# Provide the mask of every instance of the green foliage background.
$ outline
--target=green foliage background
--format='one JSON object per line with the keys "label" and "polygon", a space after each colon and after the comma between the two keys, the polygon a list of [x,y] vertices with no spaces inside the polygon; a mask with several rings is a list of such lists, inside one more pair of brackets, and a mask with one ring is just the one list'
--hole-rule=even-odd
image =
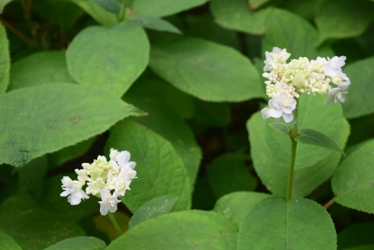
{"label": "green foliage background", "polygon": [[[373,231],[374,195],[374,86],[374,2],[365,0],[305,0],[182,0],[120,0],[0,0],[0,179],[0,249],[104,249],[374,249]],[[285,134],[289,128],[285,124],[263,119],[259,111],[267,102],[262,75],[264,53],[275,47],[286,48],[293,58],[347,56],[346,65],[343,69],[352,82],[345,104],[323,105],[324,97],[300,96],[299,122],[304,135],[298,139],[308,144],[298,144],[292,200],[285,200],[291,143]],[[130,151],[138,174],[119,206],[116,216],[124,234],[118,238],[108,220],[98,213],[98,199],[92,198],[73,207],[60,197],[62,176],[68,175],[75,179],[73,170],[85,162],[91,162],[99,155],[108,155],[110,148]],[[335,141],[321,148],[313,141],[317,135],[307,129],[314,129]],[[345,156],[339,153],[340,148],[344,149]]]}

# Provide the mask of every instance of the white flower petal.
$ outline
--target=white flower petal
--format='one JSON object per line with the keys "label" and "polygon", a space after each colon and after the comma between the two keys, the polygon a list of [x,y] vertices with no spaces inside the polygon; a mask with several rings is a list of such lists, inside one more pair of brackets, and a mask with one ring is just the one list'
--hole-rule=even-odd
{"label": "white flower petal", "polygon": [[274,109],[270,109],[268,113],[269,115],[270,116],[274,118],[278,118],[282,116],[283,112],[282,110],[278,109],[279,110]]}
{"label": "white flower petal", "polygon": [[283,116],[284,121],[287,123],[291,122],[293,119],[293,114],[292,113],[288,114],[284,113]]}

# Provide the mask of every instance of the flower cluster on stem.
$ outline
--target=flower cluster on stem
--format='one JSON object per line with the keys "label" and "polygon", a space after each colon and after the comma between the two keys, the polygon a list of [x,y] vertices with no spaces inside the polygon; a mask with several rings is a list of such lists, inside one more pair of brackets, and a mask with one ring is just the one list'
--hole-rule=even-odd
{"label": "flower cluster on stem", "polygon": [[59,195],[63,197],[68,197],[68,202],[72,205],[78,205],[84,199],[88,199],[90,194],[91,195],[101,198],[100,205],[100,214],[105,215],[109,212],[115,212],[117,209],[117,205],[120,201],[118,198],[125,195],[126,190],[130,190],[130,185],[133,179],[136,178],[136,172],[134,169],[137,163],[130,161],[131,154],[127,151],[122,151],[120,152],[114,149],[110,149],[110,159],[108,162],[105,156],[99,156],[91,164],[87,163],[82,164],[83,169],[76,169],[75,171],[78,176],[77,180],[73,180],[69,177],[65,176],[62,179],[62,188],[64,191]]}
{"label": "flower cluster on stem", "polygon": [[345,95],[350,84],[350,81],[346,74],[343,73],[341,68],[345,65],[346,56],[335,56],[332,58],[326,58],[318,57],[314,60],[310,60],[304,56],[297,59],[293,59],[287,63],[287,61],[291,55],[284,49],[274,47],[272,52],[265,52],[266,57],[263,76],[268,80],[265,81],[266,87],[266,94],[271,98],[268,103],[268,107],[264,108],[261,112],[264,119],[271,117],[276,118],[282,117],[288,123],[294,119],[293,112],[297,105],[297,100],[302,93],[317,95],[323,95],[327,93],[328,97],[325,103],[330,104],[338,101],[345,102]]}

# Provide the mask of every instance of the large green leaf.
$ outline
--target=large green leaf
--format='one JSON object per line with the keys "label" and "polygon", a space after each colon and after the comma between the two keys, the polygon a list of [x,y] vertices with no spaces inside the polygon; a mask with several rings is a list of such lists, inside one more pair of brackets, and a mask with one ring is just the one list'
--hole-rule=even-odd
{"label": "large green leaf", "polygon": [[295,249],[312,250],[317,249],[330,250],[335,250],[337,246],[337,240],[334,225],[327,211],[320,205],[310,200],[302,198],[286,201],[285,199],[277,197],[270,197],[262,201],[253,207],[247,215],[242,224],[238,236],[238,250],[285,249]]}
{"label": "large green leaf", "polygon": [[236,250],[237,226],[224,216],[215,212],[211,212],[195,210],[196,211],[187,211],[177,212],[161,216],[157,218],[149,220],[133,228],[112,242],[107,248],[107,250],[128,249],[146,250],[151,249],[174,250],[187,250],[191,249],[208,250]]}
{"label": "large green leaf", "polygon": [[315,21],[320,33],[319,43],[320,43],[327,39],[334,38],[338,38],[338,39],[357,36],[363,33],[373,19],[374,4],[367,1],[335,0],[334,0],[325,0],[320,2],[315,17]]}
{"label": "large green leaf", "polygon": [[268,17],[266,21],[266,33],[262,42],[262,51],[272,51],[273,46],[274,47],[286,48],[291,55],[292,58],[307,57],[311,59],[315,59],[319,56],[332,56],[333,52],[328,47],[321,48],[317,50],[314,46],[318,39],[318,34],[316,30],[308,21],[297,15],[282,9],[274,9]]}
{"label": "large green leaf", "polygon": [[159,0],[155,3],[150,0],[136,0],[133,5],[134,11],[137,14],[158,17],[168,16],[188,9],[201,5],[207,2],[209,0],[190,0],[186,1],[164,0]]}
{"label": "large green leaf", "polygon": [[111,26],[115,25],[118,21],[116,15],[105,10],[101,7],[93,2],[88,0],[69,0],[72,2],[77,5],[81,8],[94,19],[99,23],[106,26]]}
{"label": "large green leaf", "polygon": [[217,198],[235,191],[249,191],[254,190],[257,184],[257,180],[250,174],[249,169],[245,163],[250,158],[246,155],[238,153],[229,153],[220,156],[214,159],[212,163],[207,166],[207,175],[208,181],[211,187]]}
{"label": "large green leaf", "polygon": [[156,197],[163,195],[174,195],[180,197],[174,208],[174,211],[189,209],[191,202],[191,188],[188,174],[183,162],[170,143],[162,137],[140,124],[129,120],[124,120],[113,127],[106,145],[106,149],[113,148],[120,150],[128,150],[131,154],[131,160],[137,163],[136,169],[138,178],[131,183],[131,191],[127,192],[125,197],[122,198],[127,207],[133,212],[146,202]]}
{"label": "large green leaf", "polygon": [[73,224],[69,221],[62,220],[49,211],[40,209],[34,207],[30,207],[24,210],[12,209],[12,207],[2,205],[0,215],[0,230],[5,232],[14,238],[17,243],[24,249],[31,250],[39,250],[66,238],[85,235],[83,230],[75,224]]}
{"label": "large green leaf", "polygon": [[98,26],[92,26],[85,29],[77,35],[69,46],[66,55],[69,72],[79,84],[96,85],[109,90],[116,96],[122,96],[139,75],[143,72],[147,65],[149,54],[149,43],[146,35],[143,29],[137,25],[129,23],[121,23],[113,27],[109,28]]}
{"label": "large green leaf", "polygon": [[152,218],[158,217],[158,216],[169,213],[173,208],[178,199],[178,197],[177,196],[169,195],[165,195],[163,196],[157,197],[149,201],[144,204],[138,209],[136,211],[131,218],[129,222],[129,228],[135,227],[134,226]]}
{"label": "large green leaf", "polygon": [[[4,92],[6,90],[9,83],[10,67],[10,61],[9,44],[5,29],[1,23],[0,26],[0,55],[1,53],[0,62],[0,94]],[[2,12],[2,7],[0,2],[0,9]]]}
{"label": "large green leaf", "polygon": [[216,203],[214,207],[214,211],[222,214],[229,218],[236,224],[240,226],[245,217],[253,206],[258,203],[264,199],[269,197],[269,194],[253,192],[245,192],[234,192],[226,195],[220,198]]}
{"label": "large green leaf", "polygon": [[7,234],[1,231],[0,232],[0,249],[5,250],[22,250],[22,248],[16,243],[14,239]]}
{"label": "large green leaf", "polygon": [[335,195],[334,200],[338,203],[347,207],[370,213],[374,213],[374,204],[371,199],[374,194],[373,186],[374,182],[374,140],[370,140],[352,153],[345,159],[337,169],[332,179],[332,187]]}
{"label": "large green leaf", "polygon": [[350,79],[352,83],[349,87],[347,97],[346,103],[343,104],[344,111],[344,115],[348,118],[355,118],[366,115],[374,113],[374,103],[372,100],[372,94],[374,91],[374,84],[373,86],[374,76],[372,70],[372,66],[374,63],[374,57],[369,57],[369,58],[359,61],[353,63],[344,68],[344,71]]}
{"label": "large green leaf", "polygon": [[184,121],[175,114],[169,103],[164,103],[163,99],[170,99],[161,92],[164,88],[165,83],[155,80],[144,80],[138,81],[136,83],[125,96],[126,101],[140,108],[149,114],[136,120],[163,137],[170,142],[183,161],[188,173],[191,184],[191,188],[193,188],[198,171],[202,154],[201,150],[198,145],[191,130]]}
{"label": "large green leaf", "polygon": [[11,73],[10,84],[8,90],[19,88],[32,86],[37,85],[53,83],[70,82],[74,82],[73,78],[69,74],[67,70],[66,60],[65,56],[65,52],[61,51],[46,51],[33,54],[22,59],[13,64],[11,68]]}
{"label": "large green leaf", "polygon": [[265,31],[265,23],[266,19],[272,12],[272,8],[264,8],[260,10],[256,11],[250,8],[249,2],[246,0],[234,0],[230,1],[222,0],[211,0],[211,4],[210,6],[216,22],[223,27],[252,34],[263,34]]}
{"label": "large green leaf", "polygon": [[199,39],[186,37],[175,37],[174,39],[159,43],[152,46],[150,66],[154,71],[173,85],[181,90],[186,92],[203,100],[212,101],[231,101],[236,102],[263,96],[261,87],[260,78],[256,70],[249,60],[238,52],[228,47]]}
{"label": "large green leaf", "polygon": [[[326,96],[314,96],[304,94],[299,98],[298,113],[298,129],[301,131],[308,131],[312,129],[324,134],[329,137],[334,141],[337,141],[341,136],[344,128],[342,106],[338,103],[327,107],[324,103]],[[288,168],[290,161],[290,154],[291,142],[289,137],[281,134],[270,127],[265,125],[265,136],[268,146],[273,152],[272,156],[279,161],[280,164]],[[297,153],[295,169],[298,169],[308,167],[323,159],[329,155],[330,151],[323,148],[312,145],[303,144],[299,143],[297,147]],[[275,119],[272,118],[265,120],[265,123],[273,123]]]}
{"label": "large green leaf", "polygon": [[[255,169],[261,180],[274,194],[285,196],[286,193],[291,144],[289,137],[273,129],[266,124],[274,122],[272,118],[264,120],[259,112],[250,118],[247,124],[251,146],[251,153]],[[294,197],[305,196],[330,177],[338,163],[341,155],[319,147],[303,144],[298,144],[297,149],[296,162],[294,178],[293,193]],[[349,132],[349,126],[347,122],[343,117],[340,105],[325,107],[323,105],[323,97],[303,95],[300,100],[299,113],[299,127],[302,128],[306,127],[315,129],[325,133],[335,140],[339,146],[343,148],[347,139]]]}
{"label": "large green leaf", "polygon": [[71,249],[78,250],[102,250],[106,249],[106,243],[101,240],[95,237],[81,236],[82,237],[78,237],[66,239],[59,242],[44,249],[45,250],[73,250]]}
{"label": "large green leaf", "polygon": [[56,151],[101,133],[106,130],[116,122],[128,116],[143,114],[139,110],[115,98],[109,92],[93,87],[70,84],[54,84],[52,85],[43,85],[15,90],[0,96],[0,147],[2,153],[0,156],[0,163],[7,163],[16,166],[20,166],[26,163],[32,159],[45,154]]}

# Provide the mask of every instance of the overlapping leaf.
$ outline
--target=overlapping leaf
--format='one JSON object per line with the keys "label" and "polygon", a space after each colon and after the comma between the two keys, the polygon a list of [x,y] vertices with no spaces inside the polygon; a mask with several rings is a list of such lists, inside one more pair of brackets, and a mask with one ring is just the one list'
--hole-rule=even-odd
{"label": "overlapping leaf", "polygon": [[218,198],[226,194],[237,191],[249,191],[253,190],[256,186],[257,182],[255,178],[251,175],[248,168],[245,164],[246,160],[248,160],[248,156],[242,154],[238,154],[228,153],[215,158],[213,162],[207,166],[207,175],[208,181],[213,191]]}
{"label": "overlapping leaf", "polygon": [[[255,169],[261,180],[273,193],[283,196],[286,194],[287,179],[290,160],[290,154],[291,142],[288,136],[273,129],[266,124],[273,123],[272,118],[265,120],[262,118],[260,113],[255,113],[247,123],[252,151],[251,152]],[[326,149],[310,145],[302,144],[298,144],[297,149],[296,162],[294,180],[294,197],[303,196],[308,194],[324,181],[328,179],[332,174],[340,158],[340,154]],[[300,100],[298,124],[300,128],[310,128],[315,129],[324,133],[334,140],[343,149],[349,133],[349,127],[342,115],[342,110],[339,104],[326,107],[323,103],[324,97],[303,95]]]}
{"label": "overlapping leaf", "polygon": [[373,19],[374,4],[367,1],[358,1],[354,2],[349,0],[325,0],[319,2],[319,7],[316,12],[315,21],[320,33],[319,43],[332,38],[344,38],[357,36],[363,33]]}
{"label": "overlapping leaf", "polygon": [[[153,80],[142,80],[137,82],[125,96],[125,100],[147,112],[148,116],[140,117],[136,120],[147,127],[160,135],[170,142],[182,160],[187,170],[191,184],[191,188],[193,188],[196,178],[202,156],[202,152],[197,143],[191,130],[184,121],[177,116],[173,111],[178,105],[173,104],[178,100],[173,101],[169,94],[166,94],[163,90],[169,91],[169,85],[161,81]],[[176,95],[183,98],[178,101],[182,101],[181,106],[187,101],[187,106],[189,100],[183,95]],[[171,90],[171,93],[177,93]]]}
{"label": "overlapping leaf", "polygon": [[315,48],[315,44],[318,40],[318,34],[315,28],[311,24],[301,17],[288,11],[281,9],[274,9],[268,17],[266,21],[266,33],[262,41],[262,47],[263,53],[266,51],[272,51],[273,47],[286,48],[291,55],[292,58],[307,57],[313,59],[324,56],[332,56],[333,54],[332,50],[328,47],[322,47],[318,49]]}
{"label": "overlapping leaf", "polygon": [[35,158],[45,154],[53,152],[87,139],[105,131],[116,122],[130,115],[138,115],[142,114],[139,110],[115,98],[108,92],[94,87],[69,84],[54,84],[52,85],[43,85],[15,90],[0,96],[0,147],[2,153],[0,157],[0,163],[7,163],[16,166],[20,166]]}
{"label": "overlapping leaf", "polygon": [[240,226],[246,216],[252,207],[264,199],[269,197],[269,194],[253,192],[246,192],[242,191],[240,192],[234,192],[221,197],[216,203],[214,207],[214,211],[222,214],[231,219],[235,223]]}
{"label": "overlapping leaf", "polygon": [[259,75],[250,61],[232,48],[199,39],[184,37],[175,37],[175,39],[153,45],[151,53],[150,67],[160,76],[179,89],[203,100],[212,101],[229,101],[236,102],[263,96]]}
{"label": "overlapping leaf", "polygon": [[45,250],[72,250],[70,249],[79,250],[104,250],[106,247],[106,243],[101,240],[95,237],[81,236],[82,237],[78,237],[66,239],[59,242],[46,248]]}
{"label": "overlapping leaf", "polygon": [[149,51],[149,43],[146,35],[144,31],[140,26],[130,23],[121,23],[110,28],[98,26],[92,26],[85,29],[77,35],[69,46],[66,55],[69,72],[78,83],[88,85],[95,85],[110,91],[117,96],[122,96],[131,85],[145,69],[148,63]]}
{"label": "overlapping leaf", "polygon": [[138,178],[131,183],[131,191],[127,192],[125,197],[122,198],[127,207],[133,212],[146,202],[156,197],[163,195],[172,195],[180,197],[174,207],[174,211],[189,209],[191,202],[191,188],[188,174],[183,162],[172,146],[172,144],[154,132],[140,124],[129,120],[124,120],[112,129],[106,145],[106,149],[113,148],[120,150],[128,150],[131,154],[131,160],[137,163],[136,169]]}
{"label": "overlapping leaf", "polygon": [[344,160],[334,174],[332,181],[332,187],[335,195],[334,200],[340,204],[351,208],[370,213],[374,213],[374,205],[370,198],[374,195],[373,184],[374,186],[374,141],[370,140],[352,153]]}
{"label": "overlapping leaf", "polygon": [[[10,69],[10,63],[9,44],[8,39],[6,33],[6,31],[2,24],[0,24],[0,54],[2,55],[0,58],[0,94],[4,92],[5,92],[6,89],[9,83]],[[8,1],[0,3],[0,13],[1,13],[4,6]]]}
{"label": "overlapping leaf", "polygon": [[33,54],[27,57],[23,58],[12,65],[11,69],[11,73],[10,84],[8,90],[44,84],[68,82],[74,82],[73,78],[69,74],[67,70],[66,60],[64,52],[60,51],[46,51]]}
{"label": "overlapping leaf", "polygon": [[194,211],[187,211],[177,212],[161,216],[157,218],[149,220],[133,228],[123,235],[112,242],[107,248],[107,250],[128,249],[136,249],[140,250],[151,249],[162,249],[166,250],[179,249],[177,250],[197,249],[236,250],[237,226],[228,219],[222,215],[214,212],[209,212],[196,210]]}
{"label": "overlapping leaf", "polygon": [[258,35],[265,33],[265,23],[266,19],[272,12],[272,8],[265,8],[261,10],[256,11],[250,8],[250,4],[245,0],[236,0],[232,1],[218,0],[211,0],[211,10],[215,18],[215,21],[220,25],[226,28]]}
{"label": "overlapping leaf", "polygon": [[320,205],[310,200],[302,198],[287,200],[277,197],[270,197],[262,201],[253,207],[247,215],[240,228],[238,236],[238,250],[244,250],[251,249],[255,250],[268,249],[303,249],[308,250],[317,249],[332,250],[336,249],[337,240],[334,225],[327,211]]}
{"label": "overlapping leaf", "polygon": [[374,62],[374,57],[369,57],[369,58],[359,61],[353,63],[345,67],[344,71],[350,79],[351,85],[349,86],[346,103],[343,105],[344,111],[344,115],[348,118],[355,118],[374,113],[374,103],[372,100],[372,94],[374,90],[373,82],[374,80],[374,76],[372,72],[372,66]]}

